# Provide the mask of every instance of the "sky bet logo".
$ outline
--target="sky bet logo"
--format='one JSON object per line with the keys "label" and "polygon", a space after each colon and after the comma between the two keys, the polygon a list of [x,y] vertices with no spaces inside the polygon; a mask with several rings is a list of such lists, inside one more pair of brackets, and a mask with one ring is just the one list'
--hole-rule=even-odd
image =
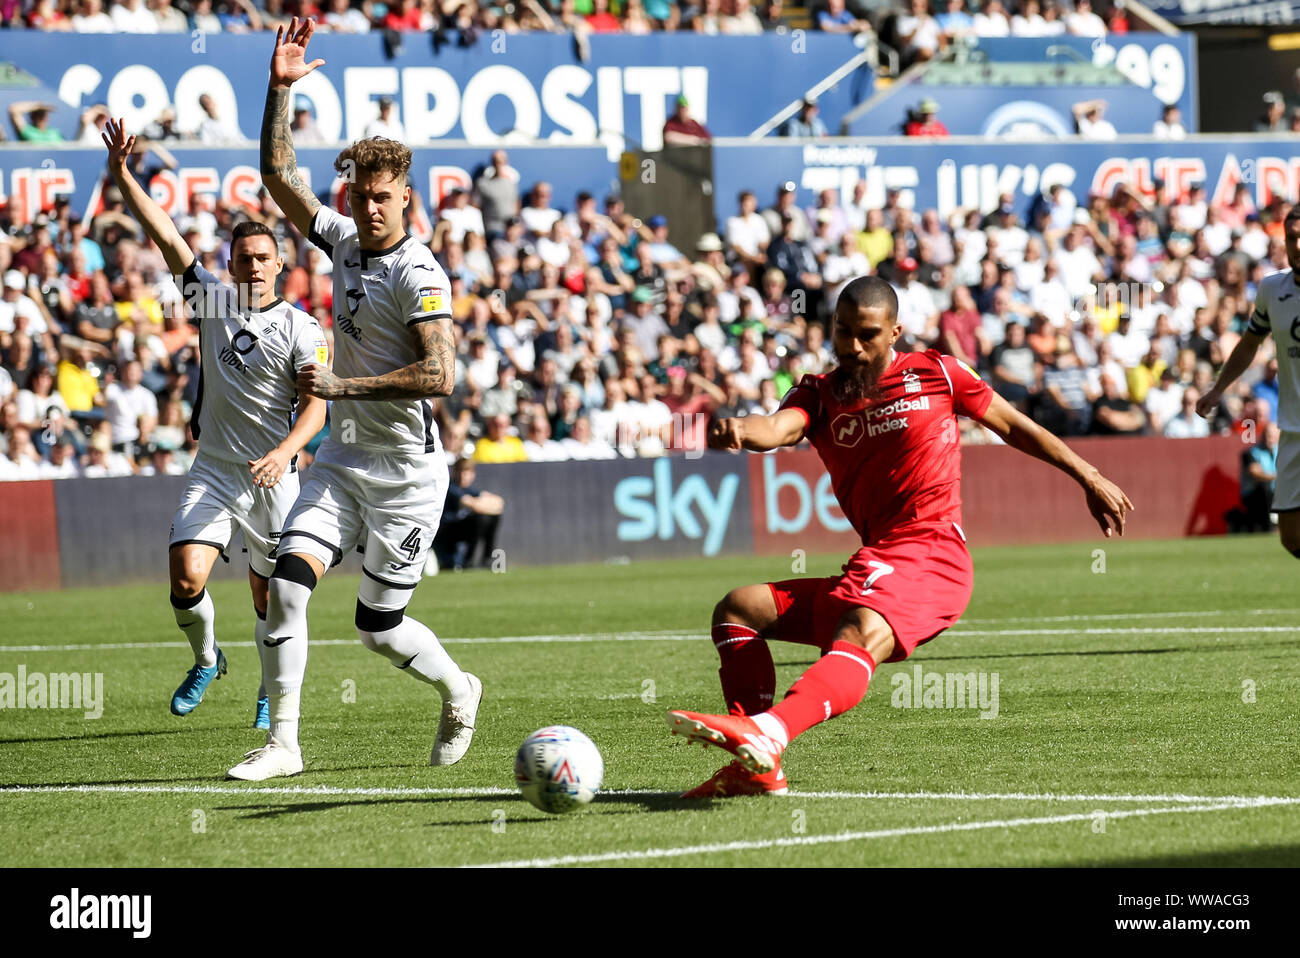
{"label": "sky bet logo", "polygon": [[[671,459],[661,458],[654,461],[653,477],[635,476],[620,481],[614,489],[614,507],[626,519],[618,524],[617,534],[619,541],[640,542],[655,538],[666,541],[675,538],[678,533],[692,539],[703,539],[703,556],[717,555],[723,543],[740,480],[738,475],[729,473],[722,477],[716,496],[703,476],[696,474],[688,476],[674,490]],[[693,507],[698,509],[704,524],[696,517]]]}

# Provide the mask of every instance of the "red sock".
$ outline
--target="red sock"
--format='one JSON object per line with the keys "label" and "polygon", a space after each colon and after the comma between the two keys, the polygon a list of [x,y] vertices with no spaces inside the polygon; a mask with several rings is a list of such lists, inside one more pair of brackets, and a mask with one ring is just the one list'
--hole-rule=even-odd
{"label": "red sock", "polygon": [[712,638],[721,660],[719,673],[727,710],[734,713],[742,709],[747,716],[757,714],[770,708],[773,702],[776,682],[774,663],[766,641],[758,637],[757,632],[749,627],[728,622],[712,626]]}
{"label": "red sock", "polygon": [[848,642],[840,640],[833,643],[830,649],[796,681],[782,702],[767,712],[780,720],[785,727],[790,741],[811,727],[849,710],[858,704],[866,694],[876,664],[867,650]]}

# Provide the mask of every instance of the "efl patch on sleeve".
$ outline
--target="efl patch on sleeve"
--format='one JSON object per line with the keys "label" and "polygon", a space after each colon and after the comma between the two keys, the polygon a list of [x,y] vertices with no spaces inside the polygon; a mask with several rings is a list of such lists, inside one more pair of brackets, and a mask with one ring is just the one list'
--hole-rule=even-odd
{"label": "efl patch on sleeve", "polygon": [[328,364],[328,347],[324,344],[320,344],[315,347],[315,353],[316,359],[319,364],[326,365]]}
{"label": "efl patch on sleeve", "polygon": [[419,311],[423,313],[434,313],[444,311],[444,298],[441,292],[432,287],[421,287],[418,292],[418,296],[420,307]]}
{"label": "efl patch on sleeve", "polygon": [[979,375],[967,363],[957,358],[956,361],[960,367],[968,373],[974,379],[980,379]]}

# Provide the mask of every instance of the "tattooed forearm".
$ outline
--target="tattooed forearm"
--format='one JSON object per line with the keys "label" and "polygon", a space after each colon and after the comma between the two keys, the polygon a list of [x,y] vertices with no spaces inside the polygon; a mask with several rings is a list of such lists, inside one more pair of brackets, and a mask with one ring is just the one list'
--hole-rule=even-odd
{"label": "tattooed forearm", "polygon": [[444,318],[415,325],[414,330],[419,339],[422,358],[415,363],[381,376],[339,380],[339,398],[382,400],[431,398],[450,395],[454,387],[455,369],[455,350],[450,319]]}
{"label": "tattooed forearm", "polygon": [[268,90],[262,125],[260,147],[260,168],[264,183],[282,209],[291,214],[293,200],[297,201],[308,218],[322,205],[303,181],[298,171],[289,122],[290,88],[272,86]]}

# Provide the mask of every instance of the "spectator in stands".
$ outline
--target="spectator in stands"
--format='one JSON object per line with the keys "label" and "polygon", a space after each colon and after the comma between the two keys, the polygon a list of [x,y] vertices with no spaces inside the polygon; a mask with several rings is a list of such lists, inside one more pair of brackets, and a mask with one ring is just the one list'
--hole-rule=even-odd
{"label": "spectator in stands", "polygon": [[940,107],[935,99],[928,97],[922,100],[913,119],[908,122],[904,129],[904,135],[911,137],[946,137],[950,135],[945,125],[936,118]]}
{"label": "spectator in stands", "polygon": [[339,33],[368,33],[371,29],[371,21],[362,10],[352,6],[351,0],[330,0],[329,6],[330,12],[324,16],[324,23],[333,31]]}
{"label": "spectator in stands", "polygon": [[1106,24],[1097,14],[1092,11],[1090,0],[1075,0],[1075,10],[1065,17],[1066,30],[1070,35],[1089,37],[1104,37],[1107,32]]}
{"label": "spectator in stands", "polygon": [[401,142],[406,138],[404,127],[398,118],[394,99],[390,96],[382,96],[378,102],[378,112],[375,119],[371,120],[364,129],[363,136],[367,138],[376,137],[381,137]]}
{"label": "spectator in stands", "polygon": [[433,549],[438,568],[460,570],[473,566],[476,554],[481,567],[490,567],[494,557],[496,536],[505,506],[503,498],[476,486],[476,466],[474,460],[461,458],[453,466],[447,497]]}
{"label": "spectator in stands", "polygon": [[117,0],[110,10],[110,15],[118,33],[154,34],[159,32],[158,22],[143,0]]}
{"label": "spectator in stands", "polygon": [[1015,14],[1011,17],[1010,24],[1011,35],[1025,37],[1041,37],[1063,32],[1063,25],[1055,29],[1043,18],[1040,0],[1024,0]]}
{"label": "spectator in stands", "polygon": [[752,9],[750,0],[733,0],[733,9],[731,14],[723,17],[721,23],[721,32],[725,35],[757,35],[763,33],[763,24],[759,17]]}
{"label": "spectator in stands", "polygon": [[797,190],[793,181],[786,181],[778,188],[774,205],[761,212],[772,238],[782,235],[784,228],[783,221],[787,214],[793,219],[792,239],[799,242],[806,242],[811,238],[812,230],[807,215],[797,204]]}
{"label": "spectator in stands", "polygon": [[1226,515],[1232,532],[1268,532],[1273,528],[1272,506],[1277,469],[1277,450],[1281,431],[1276,423],[1268,422],[1258,434],[1258,441],[1242,453],[1240,475],[1241,507]]}
{"label": "spectator in stands", "polygon": [[202,94],[199,99],[199,104],[205,115],[197,129],[197,138],[203,144],[213,146],[225,146],[242,144],[246,141],[238,128],[220,115],[218,104],[210,94]]}
{"label": "spectator in stands", "polygon": [[1181,112],[1177,104],[1166,104],[1162,109],[1161,119],[1154,124],[1153,131],[1153,136],[1160,139],[1182,140],[1186,138],[1187,133],[1181,121]]}
{"label": "spectator in stands", "polygon": [[1118,134],[1113,125],[1103,118],[1107,105],[1104,99],[1094,99],[1074,104],[1071,108],[1075,123],[1077,134],[1085,139],[1094,140],[1114,140]]}
{"label": "spectator in stands", "polygon": [[984,0],[979,13],[974,16],[973,21],[975,34],[980,37],[1002,37],[1010,35],[1010,21],[1000,0]]}
{"label": "spectator in stands", "polygon": [[1264,114],[1256,123],[1254,127],[1254,133],[1278,133],[1286,130],[1285,116],[1286,112],[1285,100],[1281,92],[1275,90],[1266,92],[1263,96]]}
{"label": "spectator in stands", "polygon": [[708,144],[713,137],[706,127],[691,116],[689,101],[685,95],[677,96],[675,111],[665,123],[663,130],[663,142],[665,146],[687,146]]}
{"label": "spectator in stands", "polygon": [[942,40],[942,32],[937,21],[928,12],[928,0],[909,0],[909,12],[899,15],[895,23],[896,37],[905,66],[930,59],[939,51]]}
{"label": "spectator in stands", "polygon": [[1194,386],[1189,386],[1183,392],[1179,414],[1167,423],[1163,435],[1168,438],[1202,438],[1210,435],[1210,426],[1207,420],[1196,413],[1195,406],[1200,397],[1199,391]]}
{"label": "spectator in stands", "polygon": [[296,96],[294,100],[294,113],[290,126],[294,147],[306,147],[324,145],[326,140],[316,123],[312,113],[311,103],[306,97]]}
{"label": "spectator in stands", "polygon": [[172,0],[151,0],[150,7],[157,23],[158,33],[187,33],[191,30],[187,16],[173,6]]}
{"label": "spectator in stands", "polygon": [[1147,424],[1145,414],[1139,405],[1123,393],[1121,386],[1114,377],[1103,373],[1100,378],[1101,395],[1093,401],[1090,433],[1100,435],[1138,435],[1144,432]]}
{"label": "spectator in stands", "polygon": [[943,13],[937,14],[935,18],[941,29],[943,38],[946,44],[950,44],[955,41],[975,36],[975,20],[966,10],[966,0],[946,0],[946,8]]}
{"label": "spectator in stands", "polygon": [[786,121],[781,128],[781,135],[785,137],[800,138],[820,138],[828,135],[827,127],[818,115],[818,106],[815,98],[805,97],[802,102],[798,113]]}
{"label": "spectator in stands", "polygon": [[473,460],[480,463],[504,463],[525,461],[527,456],[521,441],[517,436],[510,434],[510,417],[503,412],[487,418],[487,434],[475,444]]}
{"label": "spectator in stands", "polygon": [[826,7],[818,12],[816,20],[818,30],[830,33],[859,33],[870,32],[871,27],[869,22],[856,17],[846,9],[845,0],[827,0]]}
{"label": "spectator in stands", "polygon": [[64,139],[62,133],[50,125],[50,115],[56,107],[52,104],[35,101],[20,101],[9,104],[8,114],[16,136],[20,141],[40,143],[45,142],[60,142]]}
{"label": "spectator in stands", "polygon": [[71,23],[74,32],[91,34],[114,33],[117,29],[112,19],[103,9],[102,0],[78,0],[77,7],[77,13],[72,16]]}

